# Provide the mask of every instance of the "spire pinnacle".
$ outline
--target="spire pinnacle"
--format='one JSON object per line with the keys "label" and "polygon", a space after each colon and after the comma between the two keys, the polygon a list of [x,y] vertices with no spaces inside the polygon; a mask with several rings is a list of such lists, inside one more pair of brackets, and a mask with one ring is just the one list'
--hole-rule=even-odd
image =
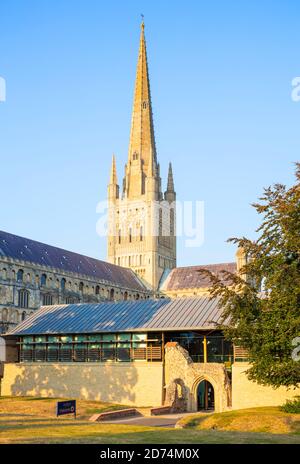
{"label": "spire pinnacle", "polygon": [[117,178],[116,163],[115,156],[113,153],[112,160],[111,170],[110,177],[110,184],[117,184]]}
{"label": "spire pinnacle", "polygon": [[172,165],[170,161],[169,165],[168,176],[167,188],[167,192],[174,192],[174,182],[173,178]]}

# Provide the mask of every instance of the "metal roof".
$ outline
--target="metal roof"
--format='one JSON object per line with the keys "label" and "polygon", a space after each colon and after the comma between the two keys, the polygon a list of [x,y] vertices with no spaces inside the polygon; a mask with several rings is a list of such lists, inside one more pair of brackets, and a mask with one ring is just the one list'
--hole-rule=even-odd
{"label": "metal roof", "polygon": [[28,318],[5,335],[64,334],[89,333],[167,330],[187,330],[214,329],[221,321],[221,310],[218,305],[218,300],[206,297],[192,298],[166,299],[114,302],[106,302],[94,304],[76,304],[52,306],[45,306],[35,312]]}
{"label": "metal roof", "polygon": [[199,288],[206,288],[212,286],[209,278],[199,271],[203,270],[207,270],[218,276],[225,284],[226,282],[222,275],[222,271],[228,271],[236,274],[236,263],[233,262],[231,263],[211,264],[205,265],[182,267],[175,268],[170,271],[170,273],[163,281],[160,289],[166,291],[172,291],[188,289]]}
{"label": "metal roof", "polygon": [[113,285],[121,286],[127,288],[142,291],[147,291],[145,286],[131,269],[125,268],[89,257],[42,243],[11,234],[6,232],[0,231],[0,257],[7,257],[13,259],[32,263],[43,266],[54,268],[59,270],[87,276],[104,281],[109,282]]}

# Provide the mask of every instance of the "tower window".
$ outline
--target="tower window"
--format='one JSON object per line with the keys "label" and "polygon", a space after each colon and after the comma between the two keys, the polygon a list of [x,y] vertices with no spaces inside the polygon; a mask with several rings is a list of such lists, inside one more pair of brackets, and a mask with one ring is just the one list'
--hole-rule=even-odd
{"label": "tower window", "polygon": [[132,240],[132,229],[130,226],[129,231],[129,241],[131,244]]}
{"label": "tower window", "polygon": [[148,104],[147,103],[145,100],[142,104],[142,108],[145,109],[147,109]]}
{"label": "tower window", "polygon": [[65,291],[66,284],[66,280],[67,279],[63,278],[61,280],[61,290],[64,291]]}
{"label": "tower window", "polygon": [[138,156],[139,157],[137,152],[134,152],[133,155],[133,160],[138,160]]}
{"label": "tower window", "polygon": [[121,229],[119,229],[118,234],[118,243],[121,244]]}
{"label": "tower window", "polygon": [[28,308],[29,304],[29,292],[26,290],[20,290],[18,293],[18,306],[22,308]]}
{"label": "tower window", "polygon": [[17,273],[17,281],[19,282],[23,282],[23,277],[24,273],[22,269],[20,269]]}
{"label": "tower window", "polygon": [[143,226],[141,226],[140,229],[140,241],[143,241]]}
{"label": "tower window", "polygon": [[42,274],[41,279],[41,286],[46,286],[47,278],[46,274]]}

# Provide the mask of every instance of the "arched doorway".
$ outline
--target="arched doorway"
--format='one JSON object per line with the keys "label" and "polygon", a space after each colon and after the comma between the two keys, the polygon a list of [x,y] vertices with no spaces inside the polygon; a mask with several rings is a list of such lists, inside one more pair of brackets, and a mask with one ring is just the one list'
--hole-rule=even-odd
{"label": "arched doorway", "polygon": [[197,390],[197,410],[209,410],[213,411],[215,408],[215,398],[214,389],[212,385],[209,381],[205,380],[202,380],[199,384]]}

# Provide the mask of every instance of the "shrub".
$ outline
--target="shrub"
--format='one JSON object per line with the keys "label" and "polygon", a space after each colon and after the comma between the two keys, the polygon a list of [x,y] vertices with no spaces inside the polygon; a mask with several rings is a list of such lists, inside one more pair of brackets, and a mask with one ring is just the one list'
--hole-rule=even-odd
{"label": "shrub", "polygon": [[295,399],[291,400],[287,400],[285,404],[282,407],[281,405],[281,410],[287,413],[293,413],[300,414],[300,396],[296,396]]}

